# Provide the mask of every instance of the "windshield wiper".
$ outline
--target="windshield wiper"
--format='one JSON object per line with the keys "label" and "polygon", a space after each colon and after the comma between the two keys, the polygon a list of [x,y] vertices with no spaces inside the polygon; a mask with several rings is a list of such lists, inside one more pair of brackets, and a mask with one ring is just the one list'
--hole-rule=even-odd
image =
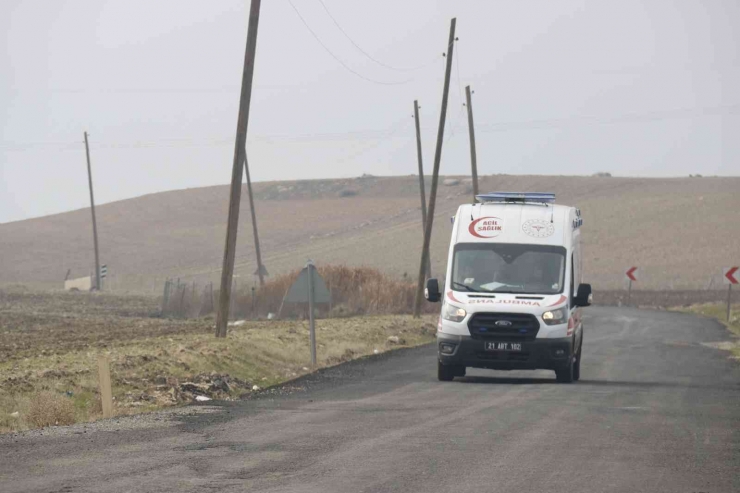
{"label": "windshield wiper", "polygon": [[511,287],[505,286],[501,286],[497,288],[490,291],[491,292],[497,293],[512,294],[529,294],[524,291],[516,290],[512,290]]}
{"label": "windshield wiper", "polygon": [[469,286],[458,282],[452,281],[451,285],[461,287],[471,292],[481,292]]}

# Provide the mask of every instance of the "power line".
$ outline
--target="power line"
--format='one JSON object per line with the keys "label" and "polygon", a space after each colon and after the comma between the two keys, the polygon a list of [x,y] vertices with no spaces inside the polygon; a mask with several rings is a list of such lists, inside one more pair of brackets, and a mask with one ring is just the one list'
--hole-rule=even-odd
{"label": "power line", "polygon": [[700,108],[688,108],[668,110],[659,110],[641,113],[634,113],[609,117],[586,116],[557,119],[550,119],[482,124],[477,124],[475,129],[486,132],[552,128],[566,126],[614,124],[623,123],[637,123],[706,116],[736,114],[740,111],[740,104]]}
{"label": "power line", "polygon": [[460,104],[460,110],[456,118],[454,123],[450,129],[449,134],[445,139],[445,143],[449,142],[456,134],[455,133],[464,113],[464,105]]}
{"label": "power line", "polygon": [[333,53],[321,40],[311,28],[295,6],[291,0],[288,0],[288,2],[296,13],[301,21],[307,29],[325,51],[348,71],[358,77],[369,82],[382,85],[398,85],[405,84],[412,81],[414,78],[403,81],[391,82],[373,80],[355,71]]}
{"label": "power line", "polygon": [[405,68],[399,68],[388,65],[380,61],[373,57],[358,45],[342,27],[330,12],[323,1],[324,0],[318,0],[329,17],[340,31],[350,42],[354,47],[369,59],[379,65],[388,69],[396,71],[405,72],[416,71],[430,66],[439,60],[438,56],[426,63],[417,67]]}
{"label": "power line", "polygon": [[[722,105],[713,107],[672,109],[603,117],[594,116],[548,119],[477,124],[475,130],[489,132],[561,127],[562,126],[626,123],[635,123],[697,117],[719,115],[737,115],[740,111],[740,103],[729,105]],[[252,138],[251,142],[292,142],[345,141],[352,140],[359,141],[392,136],[396,131],[395,124],[385,129],[372,129],[343,132],[287,135],[283,134],[267,135],[259,135]],[[233,145],[233,139],[223,138],[200,139],[190,138],[182,138],[126,143],[108,143],[102,142],[90,143],[95,149],[111,148],[186,147],[192,145]],[[68,150],[78,151],[79,141],[52,141],[50,142],[8,142],[0,143],[0,151]],[[432,127],[421,127],[426,130]],[[455,120],[459,122],[460,116]]]}
{"label": "power line", "polygon": [[407,124],[409,119],[405,118],[394,124],[394,128],[387,137],[378,140],[374,143],[362,149],[355,153],[346,156],[335,161],[334,165],[340,165],[367,153],[375,149],[385,142],[390,142],[399,131]]}
{"label": "power line", "polygon": [[[257,135],[248,139],[249,142],[280,143],[325,142],[359,141],[387,137],[395,133],[396,122],[388,128],[360,130],[344,132],[311,133],[290,135],[284,134],[273,134]],[[117,143],[95,142],[92,146],[97,149],[121,149],[167,147],[173,148],[199,146],[204,145],[208,146],[233,145],[233,138],[179,138],[175,139],[161,139],[150,141],[145,141]],[[0,143],[0,150],[6,150],[10,151],[17,150],[23,151],[42,150],[77,150],[78,142],[12,142]]]}

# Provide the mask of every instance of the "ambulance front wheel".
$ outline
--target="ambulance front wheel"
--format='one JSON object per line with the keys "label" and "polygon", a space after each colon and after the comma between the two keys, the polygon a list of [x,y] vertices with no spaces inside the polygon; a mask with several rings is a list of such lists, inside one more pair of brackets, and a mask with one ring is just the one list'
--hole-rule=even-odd
{"label": "ambulance front wheel", "polygon": [[580,378],[580,371],[582,352],[582,341],[581,343],[576,354],[576,361],[574,367],[573,376],[573,380],[577,382]]}
{"label": "ambulance front wheel", "polygon": [[452,365],[444,365],[438,361],[438,381],[451,381],[457,376],[464,377],[466,373],[466,369],[464,366]]}
{"label": "ambulance front wheel", "polygon": [[563,367],[559,368],[555,370],[556,376],[556,380],[561,383],[572,383],[575,379],[577,355],[571,355],[568,363]]}

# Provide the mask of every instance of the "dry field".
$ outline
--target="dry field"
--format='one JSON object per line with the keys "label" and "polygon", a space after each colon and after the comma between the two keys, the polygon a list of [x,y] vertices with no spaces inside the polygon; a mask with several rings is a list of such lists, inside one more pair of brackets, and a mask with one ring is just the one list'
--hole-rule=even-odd
{"label": "dry field", "polygon": [[[635,178],[491,175],[481,177],[481,190],[553,191],[560,203],[577,205],[584,211],[585,276],[599,290],[623,288],[625,267],[636,264],[641,268],[639,288],[656,290],[701,289],[719,282],[719,268],[739,262],[740,229],[735,225],[740,204],[740,178],[712,178],[639,179]],[[265,264],[273,277],[302,267],[308,257],[320,264],[373,266],[399,279],[417,276],[422,235],[417,177],[367,178],[270,183],[257,183],[255,195]],[[218,280],[223,249],[228,188],[224,186],[159,193],[99,206],[98,215],[102,263],[108,264],[111,277],[108,287],[117,292],[161,293],[164,279],[172,277],[200,284]],[[90,273],[92,262],[91,232],[88,209],[0,225],[0,285],[24,284],[42,288],[59,287],[68,268],[74,277]],[[439,275],[446,263],[451,216],[459,204],[470,199],[470,186],[462,178],[458,184],[440,187],[432,246],[433,271]],[[245,190],[242,201],[237,266],[238,283],[251,286],[256,265],[253,254],[250,219]]]}
{"label": "dry field", "polygon": [[[115,414],[127,414],[192,402],[197,395],[215,398],[235,398],[275,384],[290,380],[308,372],[310,363],[308,323],[302,320],[246,322],[231,327],[227,338],[218,340],[212,335],[214,322],[212,317],[189,320],[171,320],[151,317],[158,312],[159,300],[143,296],[119,296],[95,293],[36,293],[23,290],[0,290],[0,433],[38,426],[93,420],[101,415],[97,386],[97,355],[110,354]],[[436,331],[433,316],[414,321],[408,316],[381,315],[317,321],[317,350],[320,367],[333,365],[355,358],[395,348],[431,342]]]}

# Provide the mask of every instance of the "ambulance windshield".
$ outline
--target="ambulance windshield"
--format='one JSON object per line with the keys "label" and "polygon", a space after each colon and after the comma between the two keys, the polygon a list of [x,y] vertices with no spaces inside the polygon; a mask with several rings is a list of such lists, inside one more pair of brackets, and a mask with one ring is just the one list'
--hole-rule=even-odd
{"label": "ambulance windshield", "polygon": [[458,244],[455,248],[452,273],[452,289],[459,291],[529,294],[555,294],[563,292],[566,252],[564,247],[520,244],[477,244]]}

